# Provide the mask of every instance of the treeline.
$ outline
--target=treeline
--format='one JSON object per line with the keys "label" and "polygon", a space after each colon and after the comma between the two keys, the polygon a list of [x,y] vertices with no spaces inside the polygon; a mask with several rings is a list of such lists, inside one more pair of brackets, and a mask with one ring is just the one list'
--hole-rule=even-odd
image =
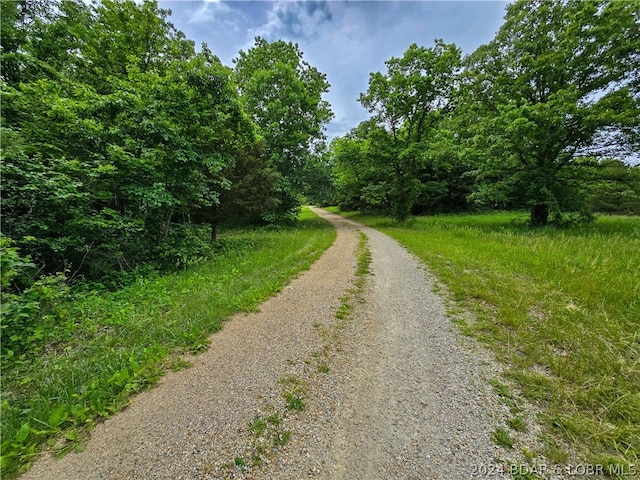
{"label": "treeline", "polygon": [[254,47],[238,55],[233,69],[224,65],[204,44],[200,50],[168,21],[170,12],[159,8],[156,1],[143,2],[105,0],[89,5],[80,0],[31,0],[2,3],[1,49],[2,140],[2,208],[3,288],[25,289],[36,276],[64,271],[67,279],[82,278],[116,284],[139,270],[186,264],[206,252],[220,222],[283,222],[296,217],[302,195],[309,183],[304,165],[314,163],[325,125],[333,115],[322,96],[329,88],[325,75],[304,61],[297,45],[281,41],[270,43],[257,37]]}
{"label": "treeline", "polygon": [[372,115],[344,137],[333,140],[328,155],[335,175],[335,201],[345,208],[391,213],[400,221],[412,214],[452,212],[478,208],[530,209],[532,225],[590,220],[594,211],[640,215],[640,56],[640,9],[637,1],[519,0],[507,7],[504,23],[493,40],[463,59],[459,47],[437,40],[432,48],[412,44],[402,57],[388,59],[385,72],[371,73],[368,90],[358,100]]}

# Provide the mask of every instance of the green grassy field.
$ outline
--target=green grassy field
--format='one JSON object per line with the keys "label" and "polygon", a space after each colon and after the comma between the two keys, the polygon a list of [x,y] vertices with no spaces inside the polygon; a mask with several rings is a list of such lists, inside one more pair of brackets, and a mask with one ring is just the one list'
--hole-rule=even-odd
{"label": "green grassy field", "polygon": [[529,459],[542,452],[550,461],[562,463],[573,458],[560,445],[565,442],[572,446],[581,461],[594,465],[612,466],[614,472],[622,465],[638,464],[640,453],[640,217],[601,217],[593,224],[561,230],[551,228],[531,229],[514,212],[498,214],[422,217],[402,226],[387,218],[347,214],[352,218],[379,229],[395,238],[426,263],[451,292],[454,307],[473,311],[475,320],[462,322],[462,329],[490,346],[506,366],[506,377],[494,386],[512,405],[512,435],[527,428],[512,394],[521,395],[538,405],[543,413],[539,420],[547,429],[540,439],[540,452],[524,452]]}
{"label": "green grassy field", "polygon": [[220,329],[225,321],[236,312],[254,310],[262,301],[279,291],[291,277],[310,266],[333,241],[336,234],[331,225],[304,209],[296,227],[275,230],[265,229],[226,232],[221,235],[214,258],[183,272],[151,278],[141,278],[134,284],[119,291],[84,293],[65,306],[68,322],[60,326],[57,341],[50,342],[41,353],[20,359],[3,359],[1,402],[2,450],[2,478],[8,478],[27,468],[45,441],[61,453],[81,448],[88,431],[98,421],[112,415],[124,406],[134,393],[154,384],[168,369],[179,369],[189,365],[180,355],[186,353],[196,353],[207,349],[207,336]]}

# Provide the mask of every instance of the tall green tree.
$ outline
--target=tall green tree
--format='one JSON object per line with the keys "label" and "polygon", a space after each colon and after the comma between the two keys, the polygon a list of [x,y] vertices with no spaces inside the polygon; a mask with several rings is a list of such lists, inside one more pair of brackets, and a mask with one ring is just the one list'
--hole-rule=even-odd
{"label": "tall green tree", "polygon": [[335,205],[336,193],[332,173],[334,165],[331,157],[326,147],[320,152],[312,154],[304,166],[302,174],[305,187],[303,191],[307,201],[317,205],[324,206]]}
{"label": "tall green tree", "polygon": [[340,208],[346,210],[366,210],[366,205],[363,201],[361,191],[369,183],[376,184],[380,179],[371,179],[368,174],[369,166],[364,153],[366,138],[358,138],[356,128],[344,136],[333,139],[329,146],[329,154],[334,165],[333,169],[334,183],[336,190],[336,201]]}
{"label": "tall green tree", "polygon": [[186,61],[172,63],[166,75],[130,68],[126,79],[111,77],[113,94],[100,95],[90,86],[69,81],[42,80],[24,85],[20,90],[5,90],[4,100],[20,113],[13,130],[9,130],[9,148],[3,148],[3,232],[13,237],[50,271],[68,268],[74,271],[81,267],[87,275],[97,278],[103,271],[128,269],[155,258],[161,253],[169,260],[172,253],[165,248],[191,219],[192,214],[219,204],[221,193],[229,189],[228,167],[234,164],[236,153],[254,140],[253,127],[241,108],[237,92],[231,81],[232,71],[203,52]]}
{"label": "tall green tree", "polygon": [[2,2],[2,44],[3,78],[11,85],[40,78],[57,78],[61,76],[92,85],[101,93],[107,93],[109,76],[126,77],[128,67],[132,65],[144,72],[149,71],[165,72],[172,61],[188,59],[195,54],[193,41],[189,40],[168,21],[170,10],[160,9],[156,0],[144,0],[141,4],[131,0],[102,0],[89,5],[81,0],[24,0]]}
{"label": "tall green tree", "polygon": [[[380,173],[380,169],[373,165],[368,155],[369,149],[368,132],[370,128],[379,128],[373,121],[363,122],[344,136],[333,139],[329,147],[329,153],[334,164],[333,172],[335,185],[337,192],[337,202],[340,208],[347,210],[357,210],[366,211],[372,209],[383,209],[387,207],[388,203],[386,192],[385,175]],[[377,192],[381,191],[382,195],[372,195],[366,194],[372,190]]]}
{"label": "tall green tree", "polygon": [[255,122],[265,142],[265,153],[281,176],[278,186],[280,203],[278,214],[286,214],[298,206],[297,196],[303,192],[304,184],[303,167],[324,137],[324,127],[332,117],[330,106],[323,96],[330,87],[324,74],[303,60],[303,54],[297,44],[281,41],[270,42],[258,36],[255,40],[255,45],[246,52],[242,51],[234,61],[236,77],[245,110]]}
{"label": "tall green tree", "polygon": [[360,103],[373,114],[373,119],[383,130],[371,130],[372,142],[378,146],[374,153],[382,163],[388,163],[392,180],[387,184],[389,188],[388,195],[393,204],[394,216],[400,220],[406,219],[420,192],[421,184],[417,178],[432,136],[443,117],[453,109],[457,78],[461,63],[461,52],[455,45],[436,40],[434,47],[428,48],[412,44],[402,57],[387,60],[387,73],[374,72],[370,75],[368,91],[360,95]]}
{"label": "tall green tree", "polygon": [[640,8],[637,2],[628,1],[580,0],[547,1],[541,0],[518,0],[507,7],[505,21],[493,41],[475,51],[466,61],[467,101],[463,114],[468,127],[463,135],[468,138],[465,151],[475,164],[478,189],[471,197],[479,203],[492,204],[518,203],[530,207],[532,225],[546,225],[551,214],[560,215],[564,212],[585,212],[586,200],[580,193],[582,186],[579,157],[611,152],[607,147],[624,145],[623,137],[632,138],[640,120],[640,96],[638,92],[638,60],[640,49]]}
{"label": "tall green tree", "polygon": [[233,157],[220,172],[228,182],[225,188],[220,190],[218,200],[210,205],[203,207],[192,213],[191,218],[196,221],[211,224],[211,238],[214,242],[217,238],[218,226],[222,224],[231,224],[258,223],[262,221],[263,215],[278,208],[280,200],[276,195],[276,187],[280,179],[280,175],[270,162],[264,153],[264,141],[258,138],[256,141],[246,142],[234,153]]}

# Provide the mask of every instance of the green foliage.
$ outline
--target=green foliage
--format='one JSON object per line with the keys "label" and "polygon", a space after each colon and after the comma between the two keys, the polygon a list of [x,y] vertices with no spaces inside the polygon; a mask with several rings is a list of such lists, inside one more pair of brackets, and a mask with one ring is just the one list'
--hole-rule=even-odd
{"label": "green foliage", "polygon": [[412,214],[451,212],[473,209],[530,209],[530,225],[543,226],[550,222],[560,227],[593,220],[592,208],[610,210],[614,201],[634,209],[636,192],[626,183],[604,181],[614,168],[592,169],[584,157],[612,157],[623,159],[637,153],[640,112],[638,54],[640,47],[639,12],[634,2],[599,0],[587,1],[573,0],[550,2],[539,0],[518,0],[507,7],[505,21],[495,38],[462,60],[458,48],[437,39],[432,49],[412,44],[401,58],[387,60],[387,71],[370,73],[368,92],[360,94],[360,101],[373,115],[344,137],[334,140],[330,150],[337,193],[335,202],[346,209],[392,214],[397,220],[405,220]]}
{"label": "green foliage", "polygon": [[[2,233],[2,473],[12,475],[26,468],[43,442],[64,436],[62,453],[78,446],[86,426],[121,409],[130,395],[153,383],[167,367],[179,368],[185,364],[174,357],[183,352],[198,352],[208,348],[207,336],[235,311],[252,308],[279,289],[286,278],[309,265],[330,242],[331,231],[303,214],[303,222],[291,229],[300,210],[297,195],[280,195],[290,185],[275,165],[280,151],[257,136],[254,120],[246,114],[234,74],[204,44],[201,52],[168,22],[169,11],[160,9],[156,1],[104,0],[89,5],[78,0],[40,0],[2,3],[1,54],[2,69],[1,90]],[[231,218],[240,225],[273,214],[290,219],[291,227],[227,237],[213,244],[219,224]],[[326,89],[315,69],[300,62],[298,72],[307,90],[289,90],[289,103],[306,106]],[[184,269],[183,275],[156,276],[160,269]],[[280,253],[288,260],[273,266],[273,258]],[[272,121],[288,112],[274,111]],[[316,137],[312,127],[305,138]]]}
{"label": "green foliage", "polygon": [[234,59],[236,79],[240,88],[244,107],[249,115],[255,122],[264,141],[266,155],[281,176],[276,187],[276,195],[279,201],[277,207],[263,217],[270,221],[277,220],[282,216],[286,217],[299,206],[298,196],[304,192],[304,168],[314,150],[324,138],[323,131],[325,124],[333,117],[329,105],[321,96],[330,88],[326,76],[303,60],[303,55],[298,46],[281,40],[270,43],[263,38],[257,37],[254,46]]}
{"label": "green foliage", "polygon": [[255,222],[259,221],[265,214],[278,208],[280,201],[276,194],[276,189],[281,176],[264,153],[264,140],[244,148],[235,155],[234,162],[226,166],[223,173],[230,183],[229,188],[220,192],[220,205],[214,208],[213,216],[220,221],[227,219],[244,219]]}
{"label": "green foliage", "polygon": [[186,224],[179,224],[172,227],[165,238],[153,251],[154,257],[161,265],[171,265],[177,268],[184,268],[187,266],[195,264],[206,259],[211,252],[210,233],[210,228],[207,226],[202,226]]}
{"label": "green foliage", "polygon": [[281,391],[282,389],[281,395],[285,402],[286,409],[289,411],[303,411],[306,407],[304,399],[308,392],[308,387],[305,380],[299,378],[293,375],[288,376],[280,379]]}
{"label": "green foliage", "polygon": [[[44,0],[32,1],[20,0],[2,3],[2,9],[0,35],[2,71],[3,80],[12,85],[17,85],[21,82],[27,82],[42,78],[58,78],[59,74],[54,67],[46,59],[47,55],[52,60],[56,60],[60,56],[64,56],[67,49],[72,50],[62,31],[56,32],[59,37],[54,39],[43,31],[43,26],[56,22],[56,8],[60,2],[53,0]],[[48,46],[45,56],[40,57],[32,54],[32,46],[40,41]],[[56,47],[55,41],[60,42]],[[73,2],[64,2],[65,5]]]}
{"label": "green foliage", "polygon": [[[246,54],[241,52],[237,75],[221,63],[204,44],[201,52],[168,22],[169,11],[160,9],[155,1],[137,2],[104,0],[91,5],[69,0],[46,0],[42,4],[12,3],[4,17],[2,61],[8,72],[2,84],[3,233],[10,235],[46,274],[68,269],[72,280],[79,278],[117,283],[142,267],[182,267],[207,253],[206,238],[215,239],[218,225],[231,217],[236,221],[294,221],[299,211],[300,160],[310,154],[311,143],[321,139],[321,128],[331,115],[321,96],[328,87],[323,75],[302,60],[302,53],[291,44],[262,42]],[[252,104],[252,73],[256,68],[273,80],[274,97],[266,112],[270,122],[291,124],[285,135],[273,137],[268,124],[252,121],[261,118]],[[194,224],[211,226],[210,235]],[[239,79],[243,94],[242,102],[235,82]],[[256,126],[266,139],[257,139],[254,131]]]}
{"label": "green foliage", "polygon": [[620,161],[611,159],[605,159],[596,165],[592,174],[592,179],[587,186],[587,193],[592,211],[610,214],[640,215],[640,165],[629,166]]}
{"label": "green foliage", "polygon": [[84,80],[102,93],[114,92],[116,86],[107,81],[111,77],[125,78],[132,68],[143,73],[155,72],[162,75],[168,71],[174,61],[186,61],[194,56],[193,42],[186,39],[183,33],[176,30],[168,20],[169,10],[159,9],[156,0],[146,0],[140,4],[130,0],[102,0],[91,8],[92,17],[87,29],[78,33],[81,41],[83,74]]}
{"label": "green foliage", "polygon": [[301,173],[304,186],[303,193],[307,201],[307,203],[317,205],[322,207],[335,204],[336,198],[336,191],[332,174],[333,162],[328,151],[324,150],[321,154],[312,154],[304,165]]}
{"label": "green foliage", "polygon": [[443,136],[439,134],[439,128],[445,125],[455,105],[457,77],[461,62],[459,49],[438,39],[433,48],[426,48],[412,44],[402,57],[387,60],[387,73],[371,73],[368,91],[360,95],[360,101],[373,115],[372,119],[362,123],[348,135],[333,142],[331,153],[334,165],[339,204],[345,207],[392,213],[397,220],[406,220],[412,212],[448,210],[460,205],[460,200],[452,201],[458,188],[452,174],[457,170],[455,157],[441,145]]}
{"label": "green foliage", "polygon": [[360,103],[374,115],[372,119],[379,127],[370,128],[367,134],[367,161],[372,164],[378,178],[373,191],[368,191],[362,188],[363,198],[367,203],[390,207],[395,218],[402,221],[408,218],[420,193],[426,194],[427,190],[419,180],[420,174],[427,175],[431,167],[429,160],[424,154],[440,121],[453,107],[457,71],[460,66],[460,51],[455,45],[436,40],[434,48],[426,48],[412,44],[401,58],[393,58],[385,62],[387,66],[387,74],[373,73],[370,77],[368,91],[360,96]]}
{"label": "green foliage", "polygon": [[[206,249],[202,228],[191,226],[192,218],[211,225],[218,223],[215,213],[222,200],[231,205],[241,204],[259,188],[268,192],[277,181],[259,152],[251,162],[246,160],[255,140],[253,124],[243,111],[231,72],[205,47],[197,55],[189,42],[166,21],[168,12],[158,9],[156,2],[107,1],[88,6],[81,2],[51,0],[42,11],[20,4],[8,14],[3,66],[11,50],[57,72],[31,70],[28,63],[1,85],[3,98],[2,109],[3,229],[45,274],[68,269],[72,280],[82,277],[94,280],[122,277],[144,265],[182,266],[202,255]],[[260,192],[253,207],[228,208],[225,215],[255,216],[258,201],[264,210],[274,205],[273,195]],[[13,27],[25,29],[24,35],[14,39]],[[257,180],[264,186],[247,191]]]}
{"label": "green foliage", "polygon": [[507,420],[507,425],[511,428],[517,432],[525,432],[529,429],[528,428],[527,424],[523,418],[515,416]]}
{"label": "green foliage", "polygon": [[251,461],[249,465],[243,460],[239,462],[235,459],[233,463],[235,467],[239,467],[244,470],[248,470],[252,467],[261,465],[265,459],[264,457],[272,455],[281,447],[285,446],[289,441],[291,436],[291,432],[283,429],[281,424],[288,411],[282,412],[274,411],[267,416],[254,418],[249,425],[249,431],[251,435],[251,451],[250,453]]}
{"label": "green foliage", "polygon": [[510,437],[507,431],[501,428],[497,428],[492,432],[492,436],[497,445],[501,446],[505,448],[513,448],[513,441]]}
{"label": "green foliage", "polygon": [[2,302],[0,312],[0,335],[2,339],[1,351],[3,370],[13,362],[24,360],[27,354],[39,353],[47,341],[52,340],[56,328],[67,321],[68,310],[60,304],[67,298],[66,276],[62,274],[44,276],[35,280],[35,266],[28,257],[21,256],[11,239],[1,235],[0,239],[2,282]]}

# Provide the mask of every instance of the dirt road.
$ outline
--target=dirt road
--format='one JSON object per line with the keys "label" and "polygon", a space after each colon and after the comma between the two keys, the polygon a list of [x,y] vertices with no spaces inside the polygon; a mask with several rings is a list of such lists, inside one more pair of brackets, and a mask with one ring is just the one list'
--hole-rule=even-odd
{"label": "dirt road", "polygon": [[[429,479],[510,478],[496,474],[506,453],[493,444],[490,437],[504,411],[487,386],[486,377],[496,373],[493,363],[459,334],[446,317],[442,299],[433,290],[433,280],[412,256],[387,236],[328,213],[315,210],[338,228],[336,243],[308,270],[261,306],[260,312],[238,316],[212,337],[209,351],[193,359],[194,367],[166,376],[157,388],[139,395],[126,410],[96,427],[83,453],[70,454],[58,461],[45,454],[22,479],[204,479],[227,478],[288,479],[314,478],[335,479]],[[356,294],[353,287],[360,230],[366,234],[372,257],[371,273],[362,292]],[[349,318],[339,321],[335,314],[344,302],[354,304]]]}

